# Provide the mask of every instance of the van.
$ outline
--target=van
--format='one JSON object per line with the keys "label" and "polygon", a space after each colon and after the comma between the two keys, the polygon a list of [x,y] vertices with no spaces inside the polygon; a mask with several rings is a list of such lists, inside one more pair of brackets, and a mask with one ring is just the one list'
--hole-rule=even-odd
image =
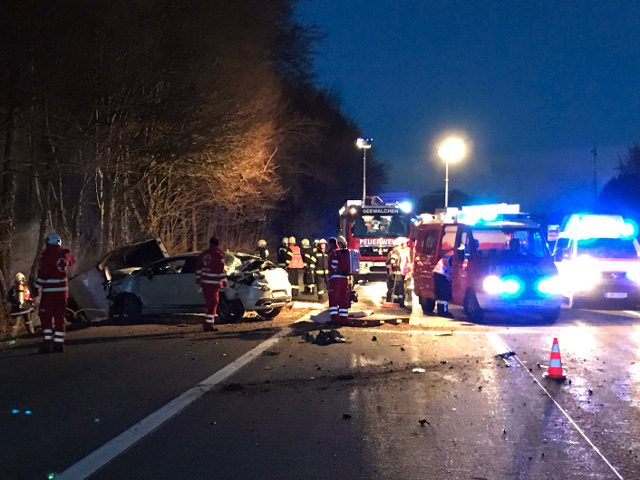
{"label": "van", "polygon": [[498,204],[479,207],[464,207],[434,214],[422,214],[415,223],[413,276],[414,280],[414,291],[425,314],[432,314],[435,303],[433,269],[441,257],[450,256],[452,279],[452,303],[463,306],[466,317],[475,322],[482,320],[485,312],[536,312],[546,321],[554,321],[560,315],[562,300],[557,269],[550,253],[544,236],[538,225],[525,214],[519,212],[519,205]]}
{"label": "van", "polygon": [[554,257],[563,286],[562,293],[571,308],[587,304],[627,307],[632,308],[640,304],[640,246],[636,238],[637,229],[633,223],[624,220],[621,215],[574,214],[566,217],[555,246]]}

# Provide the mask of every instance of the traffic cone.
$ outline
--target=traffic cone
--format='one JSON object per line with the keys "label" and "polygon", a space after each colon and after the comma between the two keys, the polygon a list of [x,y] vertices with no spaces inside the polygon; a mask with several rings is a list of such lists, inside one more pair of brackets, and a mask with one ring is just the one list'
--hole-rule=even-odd
{"label": "traffic cone", "polygon": [[552,379],[563,380],[567,378],[563,373],[563,371],[559,346],[557,338],[554,338],[551,352],[550,357],[549,365],[546,373],[543,374],[543,377]]}

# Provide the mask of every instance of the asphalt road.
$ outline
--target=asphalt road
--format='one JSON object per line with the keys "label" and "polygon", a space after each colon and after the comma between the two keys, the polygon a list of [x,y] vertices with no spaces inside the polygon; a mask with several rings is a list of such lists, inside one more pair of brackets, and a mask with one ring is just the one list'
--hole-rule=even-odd
{"label": "asphalt road", "polygon": [[[102,322],[70,329],[65,354],[37,355],[37,338],[22,338],[0,350],[0,479],[198,479],[599,479],[640,479],[640,360],[638,354],[640,315],[633,311],[565,310],[553,325],[532,317],[490,316],[481,325],[469,323],[460,309],[454,307],[452,320],[380,307],[381,285],[361,287],[354,310],[373,309],[373,314],[340,331],[347,342],[321,346],[303,340],[305,333],[317,334],[319,326],[309,319],[320,312],[310,307],[290,310],[268,323],[248,319],[240,324],[220,326],[220,332],[202,333],[196,317],[146,318],[126,326]],[[565,383],[543,378],[554,337],[559,340]]]}

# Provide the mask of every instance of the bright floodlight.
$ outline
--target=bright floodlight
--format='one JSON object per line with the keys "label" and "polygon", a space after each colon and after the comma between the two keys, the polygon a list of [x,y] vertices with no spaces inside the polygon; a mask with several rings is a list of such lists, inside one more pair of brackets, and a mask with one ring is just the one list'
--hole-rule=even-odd
{"label": "bright floodlight", "polygon": [[371,148],[373,139],[369,138],[358,138],[356,143],[358,147],[359,148],[363,149],[367,149]]}
{"label": "bright floodlight", "polygon": [[409,202],[402,202],[399,204],[399,208],[404,212],[407,213],[411,212],[412,208],[412,204]]}
{"label": "bright floodlight", "polygon": [[466,147],[463,141],[459,139],[455,138],[449,138],[443,142],[438,151],[438,155],[444,160],[448,162],[455,162],[461,160],[464,156],[466,152]]}

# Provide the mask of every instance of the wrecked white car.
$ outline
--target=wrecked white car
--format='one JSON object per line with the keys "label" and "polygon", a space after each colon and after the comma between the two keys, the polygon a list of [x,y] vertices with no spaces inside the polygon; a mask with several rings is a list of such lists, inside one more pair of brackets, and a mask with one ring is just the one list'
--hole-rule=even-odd
{"label": "wrecked white car", "polygon": [[[144,314],[205,313],[204,297],[196,282],[196,263],[198,254],[193,253],[168,257],[154,262],[142,268],[130,268],[112,273],[113,278],[110,284],[108,297],[111,303],[110,314],[118,316],[124,316]],[[220,301],[217,314],[223,321],[232,322],[242,318],[247,311],[254,311],[263,319],[273,319],[291,300],[291,288],[286,271],[267,260],[249,254],[225,252],[225,262],[229,286],[220,291]]]}

